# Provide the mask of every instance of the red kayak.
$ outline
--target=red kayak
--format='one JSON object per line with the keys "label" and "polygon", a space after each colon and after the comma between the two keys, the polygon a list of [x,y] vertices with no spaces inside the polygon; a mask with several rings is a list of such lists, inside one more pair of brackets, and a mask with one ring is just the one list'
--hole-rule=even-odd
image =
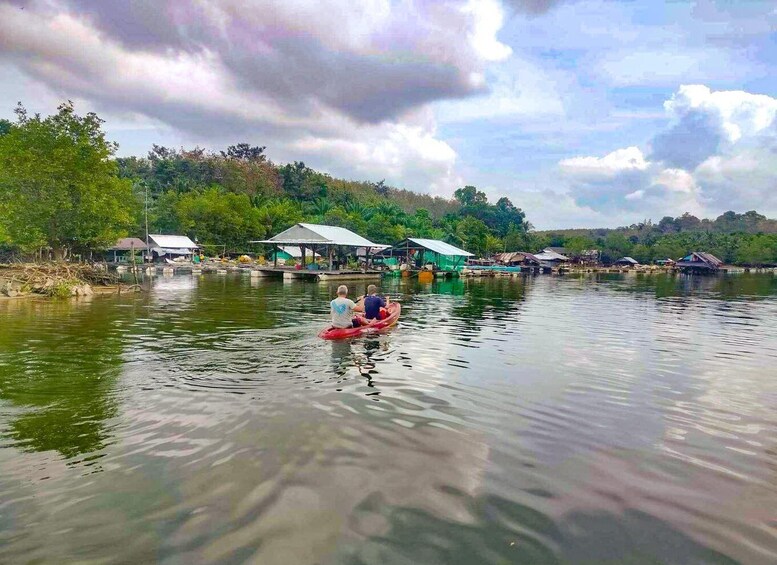
{"label": "red kayak", "polygon": [[392,326],[398,321],[401,311],[401,305],[396,302],[391,302],[386,308],[388,316],[381,320],[377,320],[368,325],[355,328],[335,328],[330,326],[319,333],[319,337],[324,339],[333,340],[354,337],[370,333],[376,333]]}

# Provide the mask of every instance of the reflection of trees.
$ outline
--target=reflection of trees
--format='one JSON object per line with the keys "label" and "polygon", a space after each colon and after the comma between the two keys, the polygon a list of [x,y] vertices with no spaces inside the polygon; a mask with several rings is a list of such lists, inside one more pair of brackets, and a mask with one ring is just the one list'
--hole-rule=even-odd
{"label": "reflection of trees", "polygon": [[67,458],[89,453],[104,447],[110,435],[104,422],[115,415],[118,406],[111,393],[121,369],[122,342],[115,329],[117,311],[112,301],[99,299],[89,303],[71,301],[60,303],[27,302],[22,308],[16,307],[13,312],[3,312],[3,330],[0,334],[0,399],[25,410],[4,426],[3,433],[23,449],[34,451],[56,450]]}
{"label": "reflection of trees", "polygon": [[452,314],[464,322],[471,328],[479,327],[479,322],[487,318],[498,321],[502,320],[515,311],[518,305],[525,300],[527,284],[524,278],[519,279],[489,278],[491,279],[467,281],[466,293],[463,293],[464,301],[455,305],[452,309]]}
{"label": "reflection of trees", "polygon": [[609,288],[622,292],[644,294],[657,298],[684,297],[692,295],[696,297],[707,297],[717,299],[735,299],[772,296],[777,293],[777,278],[769,274],[759,274],[741,273],[743,274],[719,275],[650,274],[625,275],[621,274],[597,274],[594,279],[598,282],[624,282],[620,285],[614,284]]}

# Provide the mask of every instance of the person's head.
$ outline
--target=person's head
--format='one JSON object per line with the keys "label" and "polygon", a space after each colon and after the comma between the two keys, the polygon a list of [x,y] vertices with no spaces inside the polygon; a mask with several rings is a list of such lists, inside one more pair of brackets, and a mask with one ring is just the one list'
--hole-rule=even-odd
{"label": "person's head", "polygon": [[371,295],[376,294],[378,289],[377,289],[376,285],[370,284],[367,288],[367,294]]}
{"label": "person's head", "polygon": [[337,290],[337,295],[341,297],[345,297],[348,293],[348,289],[346,285],[340,285]]}

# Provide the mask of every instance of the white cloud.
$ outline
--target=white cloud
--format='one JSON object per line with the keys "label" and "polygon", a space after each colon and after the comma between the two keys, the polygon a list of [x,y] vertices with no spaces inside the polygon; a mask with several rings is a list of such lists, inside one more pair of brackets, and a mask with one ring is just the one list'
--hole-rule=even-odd
{"label": "white cloud", "polygon": [[718,120],[728,142],[735,143],[743,137],[755,135],[769,128],[774,122],[777,111],[777,99],[765,95],[753,94],[743,91],[712,91],[709,87],[702,85],[681,85],[676,93],[664,103],[664,107],[669,114],[678,120],[693,112],[699,112],[711,115]]}
{"label": "white cloud", "polygon": [[743,210],[755,209],[767,214],[777,214],[777,98],[740,91],[713,91],[704,85],[683,85],[664,105],[672,120],[665,131],[652,141],[652,152],[647,158],[637,146],[614,151],[602,157],[591,156],[566,159],[558,163],[569,182],[570,194],[577,203],[602,211],[634,213],[657,218],[666,215],[678,215],[687,211],[699,215],[714,216],[730,209]]}
{"label": "white cloud", "polygon": [[595,179],[611,179],[624,172],[637,171],[645,171],[649,165],[640,149],[635,146],[616,150],[600,158],[591,156],[570,158],[562,160],[559,164],[562,169],[571,175]]}

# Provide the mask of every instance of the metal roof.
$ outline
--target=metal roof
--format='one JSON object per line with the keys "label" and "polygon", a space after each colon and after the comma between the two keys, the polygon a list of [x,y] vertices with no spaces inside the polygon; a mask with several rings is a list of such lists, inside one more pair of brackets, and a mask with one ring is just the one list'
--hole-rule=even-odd
{"label": "metal roof", "polygon": [[155,235],[149,234],[150,239],[157,247],[176,249],[193,249],[198,248],[198,245],[191,241],[190,237],[178,235],[161,235],[157,234]]}
{"label": "metal roof", "polygon": [[417,238],[408,238],[408,240],[420,246],[442,255],[455,256],[464,256],[466,257],[473,256],[473,254],[440,240]]}
{"label": "metal roof", "polygon": [[108,249],[111,251],[121,251],[134,249],[141,250],[146,249],[146,244],[141,239],[134,237],[126,237],[118,240],[115,245]]}
{"label": "metal roof", "polygon": [[623,263],[623,262],[632,264],[637,265],[640,263],[634,259],[633,258],[628,256],[624,256],[617,260],[616,263]]}
{"label": "metal roof", "polygon": [[535,258],[541,261],[552,261],[556,260],[563,261],[570,260],[565,256],[558,253],[548,248],[541,253],[535,255]]}
{"label": "metal roof", "polygon": [[267,240],[253,241],[249,243],[266,243],[290,245],[339,245],[353,247],[375,247],[376,244],[349,230],[341,227],[303,223],[299,223]]}

